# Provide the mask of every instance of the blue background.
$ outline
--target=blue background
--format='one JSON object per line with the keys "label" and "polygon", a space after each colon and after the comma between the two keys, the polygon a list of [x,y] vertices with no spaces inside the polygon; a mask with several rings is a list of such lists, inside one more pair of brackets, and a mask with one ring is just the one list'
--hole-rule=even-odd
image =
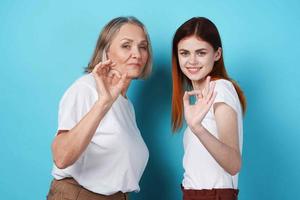
{"label": "blue background", "polygon": [[192,16],[204,16],[210,18],[218,27],[223,41],[225,61],[229,74],[241,85],[247,97],[248,107],[244,122],[244,140],[243,163],[239,184],[241,200],[292,199],[299,198],[300,162],[299,150],[300,142],[299,115],[300,111],[299,107],[300,97],[299,93],[300,19],[300,2],[295,0],[247,1],[163,1],[102,1],[36,1],[30,0],[24,1],[2,0],[0,4],[0,106],[0,159],[0,189],[1,199],[24,200],[45,199],[52,178],[50,174],[52,166],[50,147],[57,125],[57,109],[60,98],[71,83],[81,75],[91,56],[99,33],[104,24],[114,17],[122,15],[133,15],[139,18],[148,28],[152,41],[154,53],[154,68],[152,76],[145,81],[135,81],[128,92],[135,106],[139,126],[150,151],[150,160],[141,181],[141,192],[131,196],[135,200],[177,200],[181,199],[180,184],[182,177],[182,132],[172,136],[170,128],[171,86],[170,54],[172,37],[177,27]]}

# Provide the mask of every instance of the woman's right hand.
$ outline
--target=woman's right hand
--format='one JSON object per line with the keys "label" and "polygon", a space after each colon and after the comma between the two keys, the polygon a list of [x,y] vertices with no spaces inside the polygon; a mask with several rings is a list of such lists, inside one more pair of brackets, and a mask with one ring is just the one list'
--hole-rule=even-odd
{"label": "woman's right hand", "polygon": [[94,76],[97,86],[97,90],[99,98],[101,96],[99,100],[105,103],[109,103],[111,104],[116,100],[124,86],[127,75],[125,74],[122,75],[120,72],[111,68],[116,64],[110,60],[106,60],[106,61],[98,63],[94,68],[92,72],[93,77]]}
{"label": "woman's right hand", "polygon": [[[187,92],[188,91],[185,92],[183,97],[184,109],[184,114],[187,124],[191,129],[193,132],[197,132],[194,130],[201,128],[201,123],[204,118],[208,112],[212,105],[216,96],[216,93],[214,92],[215,82],[211,82],[211,78],[207,76],[205,84],[205,88],[202,90],[195,90]],[[197,100],[194,105],[190,104],[189,97],[191,96],[196,96]]]}

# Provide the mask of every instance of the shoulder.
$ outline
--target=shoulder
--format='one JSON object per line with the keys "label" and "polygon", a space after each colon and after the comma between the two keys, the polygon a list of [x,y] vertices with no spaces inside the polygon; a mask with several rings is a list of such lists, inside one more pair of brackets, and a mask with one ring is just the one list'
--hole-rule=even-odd
{"label": "shoulder", "polygon": [[219,79],[215,81],[215,92],[217,92],[217,95],[229,95],[233,98],[235,99],[238,98],[238,95],[234,86],[232,82],[224,79]]}
{"label": "shoulder", "polygon": [[97,93],[95,81],[92,75],[90,74],[85,74],[73,82],[65,92],[61,100],[62,101],[66,99],[70,99],[87,98],[92,98],[97,96]]}
{"label": "shoulder", "polygon": [[216,85],[215,86],[215,90],[214,90],[217,94],[214,103],[221,103],[221,102],[226,104],[233,108],[233,109],[237,111],[240,110],[240,106],[239,99],[238,95],[232,82],[224,79],[220,79],[215,81]]}
{"label": "shoulder", "polygon": [[89,87],[91,89],[96,89],[96,85],[95,80],[92,74],[88,73],[90,74],[86,74],[82,76],[75,81],[72,86],[75,87]]}
{"label": "shoulder", "polygon": [[215,80],[215,90],[224,90],[235,91],[234,84],[233,86],[232,82],[225,79],[217,79],[219,80]]}
{"label": "shoulder", "polygon": [[80,77],[70,86],[68,90],[73,90],[85,92],[83,91],[91,91],[95,90],[96,92],[96,84],[93,76],[91,75],[93,74],[86,74]]}

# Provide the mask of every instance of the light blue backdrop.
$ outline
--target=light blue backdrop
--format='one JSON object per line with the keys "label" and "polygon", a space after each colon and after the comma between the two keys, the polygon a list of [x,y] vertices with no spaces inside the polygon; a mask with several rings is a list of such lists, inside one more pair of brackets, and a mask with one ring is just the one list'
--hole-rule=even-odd
{"label": "light blue backdrop", "polygon": [[182,178],[182,134],[172,135],[170,129],[171,82],[170,65],[171,40],[175,30],[181,23],[194,16],[204,16],[210,18],[218,27],[222,37],[224,48],[225,62],[230,74],[243,88],[248,100],[248,110],[245,118],[243,164],[239,183],[241,200],[275,200],[299,198],[300,162],[299,150],[300,142],[299,116],[300,110],[299,80],[300,34],[300,1],[285,0],[261,1],[257,0],[245,1],[157,1],[68,1],[36,1],[30,0],[24,1],[2,0],[0,4],[0,106],[1,116],[0,123],[0,191],[1,199],[10,200],[38,200],[45,199],[51,178],[50,174],[52,165],[50,147],[57,125],[57,108],[59,100],[66,89],[76,78],[82,75],[83,67],[87,65],[95,45],[100,30],[104,24],[114,17],[122,15],[134,15],[146,24],[152,40],[154,52],[154,69],[151,78],[145,81],[136,81],[130,89],[129,95],[135,106],[139,126],[150,151],[150,160],[141,181],[141,192],[132,196],[134,200],[179,200],[181,196],[179,184]]}

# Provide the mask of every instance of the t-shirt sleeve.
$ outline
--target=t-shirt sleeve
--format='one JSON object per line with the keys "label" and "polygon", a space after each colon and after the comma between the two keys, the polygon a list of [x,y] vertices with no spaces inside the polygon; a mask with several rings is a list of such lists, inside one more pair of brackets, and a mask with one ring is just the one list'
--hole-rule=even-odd
{"label": "t-shirt sleeve", "polygon": [[88,85],[84,83],[75,83],[66,91],[61,100],[59,104],[58,121],[58,127],[57,132],[61,130],[69,130],[73,128],[84,116],[91,108],[95,102],[97,98],[95,95],[95,91]]}
{"label": "t-shirt sleeve", "polygon": [[[220,80],[222,81],[217,81],[215,87],[215,92],[217,92],[217,94],[213,104],[220,103],[224,103],[231,107],[235,112],[239,113],[238,104],[239,102],[237,93],[232,83],[228,81],[226,81]],[[214,110],[214,106],[212,106],[213,108]]]}

